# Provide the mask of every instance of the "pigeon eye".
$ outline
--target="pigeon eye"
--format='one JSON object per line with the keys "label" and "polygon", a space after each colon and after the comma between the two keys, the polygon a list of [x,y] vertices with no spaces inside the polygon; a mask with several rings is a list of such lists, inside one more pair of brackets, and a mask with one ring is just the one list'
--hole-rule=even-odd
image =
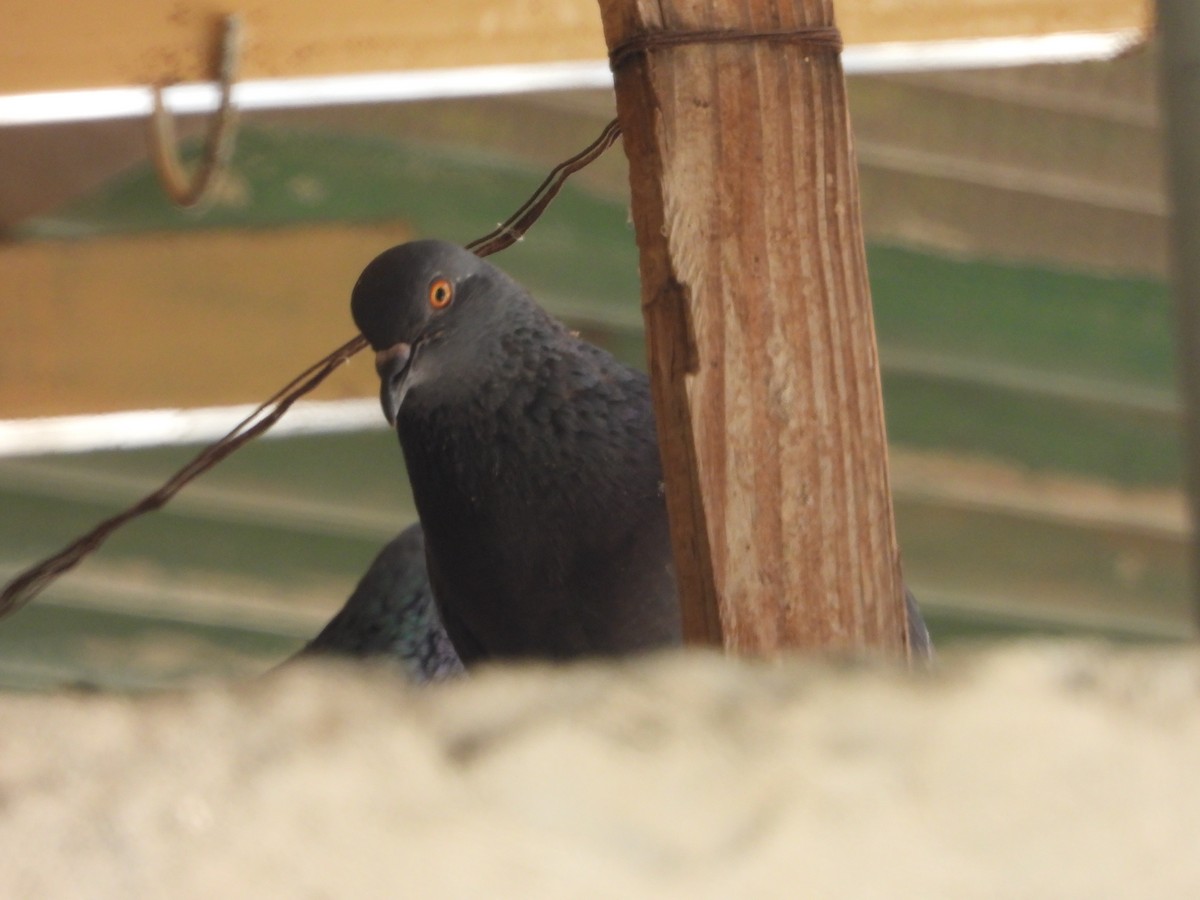
{"label": "pigeon eye", "polygon": [[436,309],[442,309],[449,305],[453,297],[453,286],[449,280],[442,278],[437,278],[430,284],[428,297],[430,306]]}

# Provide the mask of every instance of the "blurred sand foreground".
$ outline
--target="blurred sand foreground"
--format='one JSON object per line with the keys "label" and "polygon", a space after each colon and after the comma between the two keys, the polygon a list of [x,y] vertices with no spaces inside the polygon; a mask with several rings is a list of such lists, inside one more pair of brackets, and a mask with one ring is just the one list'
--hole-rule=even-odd
{"label": "blurred sand foreground", "polygon": [[655,658],[620,667],[494,670],[448,687],[412,691],[388,671],[296,667],[250,683],[143,696],[77,694],[0,696],[0,893],[1,897],[658,897],[1017,898],[1200,897],[1200,653],[1193,649],[1119,650],[1093,645],[1036,644],[983,650],[944,657],[938,675],[909,678],[865,666],[753,665],[702,655]]}

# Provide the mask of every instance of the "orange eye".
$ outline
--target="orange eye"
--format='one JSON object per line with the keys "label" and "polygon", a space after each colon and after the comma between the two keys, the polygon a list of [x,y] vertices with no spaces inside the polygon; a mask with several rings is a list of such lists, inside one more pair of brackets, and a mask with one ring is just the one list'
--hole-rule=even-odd
{"label": "orange eye", "polygon": [[447,279],[441,278],[437,278],[430,284],[428,297],[430,306],[436,309],[442,309],[449,305],[453,297],[453,285]]}

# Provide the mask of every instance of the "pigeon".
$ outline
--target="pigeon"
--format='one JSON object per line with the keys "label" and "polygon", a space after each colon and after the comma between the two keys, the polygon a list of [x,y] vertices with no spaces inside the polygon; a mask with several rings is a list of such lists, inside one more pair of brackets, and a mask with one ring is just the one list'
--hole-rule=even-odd
{"label": "pigeon", "polygon": [[[426,572],[423,535],[419,521],[403,531],[380,551],[344,606],[314,639],[286,663],[319,657],[334,657],[364,660],[386,660],[400,663],[411,683],[420,684],[444,681],[461,675],[466,671],[440,619]],[[911,591],[906,590],[910,644],[915,658],[932,660],[932,644]]]}
{"label": "pigeon", "polygon": [[442,681],[463,674],[464,668],[441,622],[426,573],[424,539],[420,524],[415,523],[403,531],[380,551],[344,606],[314,639],[291,659],[299,660],[317,657],[384,658],[401,663],[411,681],[421,683]]}
{"label": "pigeon", "polygon": [[[351,315],[374,351],[384,415],[397,432],[424,534],[428,578],[447,634],[466,667],[488,659],[534,658],[557,659],[636,653],[681,644],[681,625],[652,401],[647,376],[587,342],[544,311],[518,282],[466,249],[443,241],[419,240],[388,249],[367,265],[351,292]],[[909,641],[915,656],[929,656],[928,632],[908,590]]]}
{"label": "pigeon", "polygon": [[657,440],[647,377],[584,341],[540,308],[523,288],[498,269],[458,245],[423,239],[386,250],[366,267],[352,291],[351,310],[359,330],[375,350],[384,414],[397,430],[425,540],[429,579],[447,632],[466,666],[488,659],[536,658],[549,659],[623,655],[681,643],[681,626]]}
{"label": "pigeon", "polygon": [[905,585],[904,590],[906,610],[908,646],[911,660],[933,663],[935,655],[933,643],[928,629],[915,597],[910,589]]}

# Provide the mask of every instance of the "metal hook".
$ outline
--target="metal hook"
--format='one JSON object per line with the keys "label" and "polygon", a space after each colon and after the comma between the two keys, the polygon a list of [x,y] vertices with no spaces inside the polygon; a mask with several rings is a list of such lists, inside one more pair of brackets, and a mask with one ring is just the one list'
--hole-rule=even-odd
{"label": "metal hook", "polygon": [[206,138],[202,159],[195,173],[189,177],[178,154],[173,118],[164,106],[162,86],[152,85],[153,113],[150,122],[150,146],[152,159],[165,192],[174,204],[182,208],[192,208],[206,201],[219,174],[224,171],[232,155],[237,114],[231,100],[242,36],[241,17],[235,13],[225,17],[219,65],[220,100],[214,123]]}

